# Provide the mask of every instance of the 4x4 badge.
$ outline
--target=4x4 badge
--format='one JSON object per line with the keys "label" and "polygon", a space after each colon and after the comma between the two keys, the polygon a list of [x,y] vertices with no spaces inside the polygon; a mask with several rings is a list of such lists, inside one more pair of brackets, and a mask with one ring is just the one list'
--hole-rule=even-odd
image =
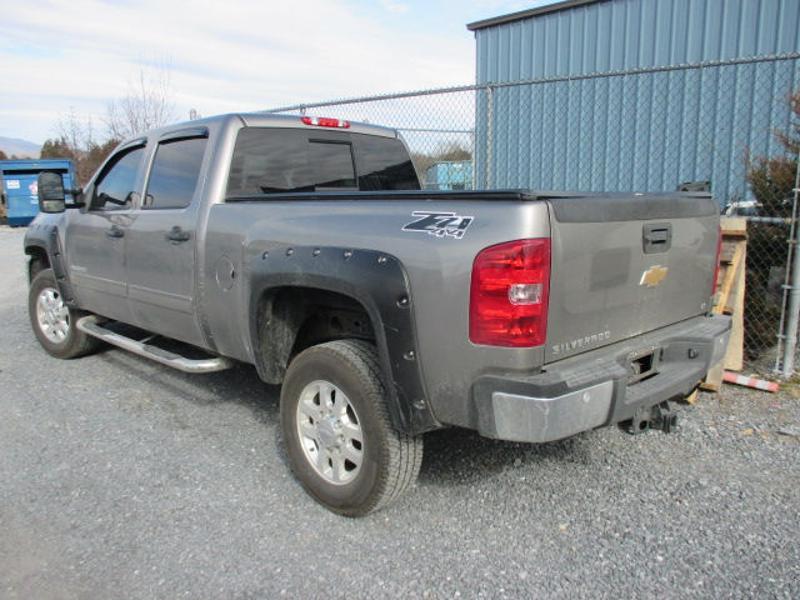
{"label": "4x4 badge", "polygon": [[421,232],[438,237],[443,238],[448,236],[457,239],[462,239],[468,228],[475,218],[472,216],[463,216],[450,212],[413,211],[411,216],[418,218],[402,227],[402,231]]}

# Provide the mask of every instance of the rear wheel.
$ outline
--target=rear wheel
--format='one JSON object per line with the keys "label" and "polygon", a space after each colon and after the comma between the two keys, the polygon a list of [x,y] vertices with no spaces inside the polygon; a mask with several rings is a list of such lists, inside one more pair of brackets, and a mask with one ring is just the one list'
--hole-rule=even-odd
{"label": "rear wheel", "polygon": [[30,285],[28,303],[30,321],[35,334],[42,347],[51,355],[58,358],[67,359],[79,357],[94,351],[99,347],[100,342],[77,329],[76,322],[84,313],[72,309],[67,306],[58,288],[52,269],[45,269],[36,274]]}
{"label": "rear wheel", "polygon": [[374,346],[360,340],[342,340],[321,344],[303,351],[290,364],[281,393],[281,420],[288,456],[293,471],[310,495],[332,511],[349,516],[360,516],[382,508],[400,496],[415,481],[422,459],[422,439],[396,431],[389,420],[380,368]]}

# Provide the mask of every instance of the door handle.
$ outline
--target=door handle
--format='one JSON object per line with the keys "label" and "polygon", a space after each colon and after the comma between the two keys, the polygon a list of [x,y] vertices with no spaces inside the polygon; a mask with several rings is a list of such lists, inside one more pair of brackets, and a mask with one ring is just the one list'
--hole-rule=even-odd
{"label": "door handle", "polygon": [[172,227],[170,231],[164,236],[169,241],[173,243],[180,243],[188,241],[192,238],[190,232],[183,231],[178,225]]}
{"label": "door handle", "polygon": [[123,229],[122,229],[116,225],[112,225],[105,233],[108,238],[116,239],[124,237],[125,233]]}

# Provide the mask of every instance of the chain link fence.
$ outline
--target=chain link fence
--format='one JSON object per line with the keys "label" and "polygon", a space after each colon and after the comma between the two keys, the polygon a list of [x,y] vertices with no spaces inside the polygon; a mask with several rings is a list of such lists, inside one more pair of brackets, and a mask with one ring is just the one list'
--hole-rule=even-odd
{"label": "chain link fence", "polygon": [[[474,168],[475,149],[476,98],[481,90],[476,86],[461,86],[452,88],[296,105],[273,109],[264,112],[302,115],[313,114],[391,127],[399,131],[408,145],[417,171],[425,187],[429,189],[473,189],[486,186],[476,185]],[[453,163],[461,163],[461,169],[455,167]]]}
{"label": "chain link fence", "polygon": [[[791,263],[798,259],[793,254],[797,232],[797,196],[796,183],[800,178],[800,165],[797,160],[784,157],[755,160],[750,169],[750,178],[753,182],[755,199],[744,204],[737,212],[744,214],[747,221],[746,294],[744,318],[745,335],[744,340],[745,357],[752,369],[763,372],[780,371],[786,358],[783,353],[788,316],[787,312],[790,288],[799,284],[791,279]],[[759,178],[765,178],[768,185],[762,187]]]}
{"label": "chain link fence", "polygon": [[619,192],[711,189],[725,214],[747,217],[749,238],[746,263],[745,352],[750,366],[765,371],[776,369],[788,287],[787,260],[795,219],[793,192],[798,166],[796,141],[800,103],[792,104],[791,97],[800,87],[800,54],[791,54],[506,83],[476,85],[286,106],[264,112],[304,115],[310,114],[384,125],[397,129],[407,142],[424,188],[441,190],[519,188]]}
{"label": "chain link fence", "polygon": [[785,292],[784,286],[788,285],[787,274],[788,243],[791,225],[790,217],[748,217],[748,239],[746,265],[746,294],[744,320],[745,333],[744,344],[745,358],[753,369],[764,373],[779,369],[782,358],[780,354],[780,335],[784,328]]}

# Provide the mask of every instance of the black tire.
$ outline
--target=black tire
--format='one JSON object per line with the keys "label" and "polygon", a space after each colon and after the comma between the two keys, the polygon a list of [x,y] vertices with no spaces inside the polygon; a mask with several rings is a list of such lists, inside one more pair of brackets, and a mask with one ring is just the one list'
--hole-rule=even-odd
{"label": "black tire", "polygon": [[60,296],[54,274],[52,269],[43,269],[33,279],[29,289],[28,306],[30,322],[38,341],[47,353],[57,358],[68,359],[84,356],[97,350],[101,344],[99,340],[87,335],[76,328],[76,321],[87,313],[73,309],[68,309],[68,326],[64,339],[56,342],[48,338],[39,322],[37,315],[37,302],[40,294],[47,288],[53,289]]}
{"label": "black tire", "polygon": [[[352,517],[362,516],[382,508],[394,501],[415,482],[421,464],[423,445],[421,437],[407,435],[396,430],[390,420],[386,403],[386,394],[375,346],[359,340],[340,340],[317,345],[302,352],[290,363],[281,392],[280,411],[284,438],[291,469],[308,493],[328,509],[339,514]],[[363,461],[358,472],[350,482],[342,484],[331,484],[315,469],[302,446],[298,432],[297,413],[302,391],[311,383],[318,380],[330,382],[343,391],[356,413],[363,432]]]}

